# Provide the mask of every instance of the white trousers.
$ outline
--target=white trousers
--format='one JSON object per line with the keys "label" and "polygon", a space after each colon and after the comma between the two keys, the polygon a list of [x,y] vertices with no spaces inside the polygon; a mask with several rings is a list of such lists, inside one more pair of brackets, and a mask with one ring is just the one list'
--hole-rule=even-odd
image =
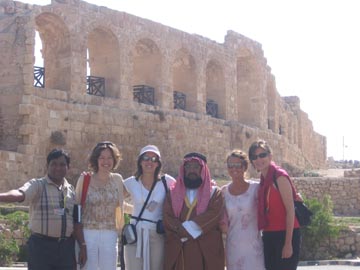
{"label": "white trousers", "polygon": [[83,269],[88,270],[116,270],[117,264],[118,245],[117,241],[118,239],[118,235],[117,231],[105,230],[92,230],[84,229],[84,236],[86,244],[87,252],[87,261]]}
{"label": "white trousers", "polygon": [[[150,262],[145,262],[142,257],[140,258],[136,257],[137,244],[130,244],[125,246],[125,253],[124,251],[125,259],[125,263],[126,269],[133,270],[141,270],[145,269],[156,270],[163,270],[164,254],[164,235],[157,234],[155,230],[149,230],[149,240],[148,238],[149,243],[143,243],[143,249],[145,245],[149,245],[149,256]],[[138,240],[139,242],[139,237]]]}

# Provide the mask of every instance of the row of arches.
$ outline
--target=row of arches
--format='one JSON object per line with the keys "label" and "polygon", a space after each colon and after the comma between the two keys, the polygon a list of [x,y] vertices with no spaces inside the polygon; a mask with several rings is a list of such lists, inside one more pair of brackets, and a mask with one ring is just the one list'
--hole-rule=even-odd
{"label": "row of arches", "polygon": [[[96,27],[86,34],[82,35],[71,34],[66,24],[57,14],[46,12],[36,15],[35,22],[42,44],[41,54],[43,59],[43,65],[45,72],[43,87],[71,91],[74,70],[80,69],[84,77],[79,80],[84,82],[87,75],[87,93],[94,94],[88,86],[98,78],[103,79],[103,90],[96,92],[106,97],[121,98],[121,91],[125,91],[122,85],[131,85],[139,91],[146,91],[143,89],[153,89],[152,95],[153,105],[161,106],[161,96],[164,85],[168,85],[173,94],[174,108],[182,109],[191,112],[205,112],[214,117],[226,119],[227,93],[227,87],[225,79],[225,64],[215,58],[203,63],[204,59],[197,59],[189,49],[183,47],[174,52],[170,59],[166,59],[164,54],[155,41],[149,38],[141,38],[135,41],[133,45],[122,45],[130,42],[121,42],[122,36],[118,37],[110,30],[104,27]],[[250,83],[243,81],[250,80],[254,65],[248,61],[243,69],[244,63],[237,63],[237,93],[245,93],[238,94],[235,102],[245,108],[250,106],[248,102],[251,98],[252,92],[256,87],[256,82]],[[85,60],[86,65],[82,65],[82,59],[77,62],[73,60],[74,52],[78,52]],[[134,93],[134,100],[140,102],[145,101],[135,97]],[[239,113],[239,118],[250,117]],[[81,45],[82,39],[86,39],[85,46]],[[166,72],[167,68],[171,72]],[[85,87],[80,91],[85,91]]]}

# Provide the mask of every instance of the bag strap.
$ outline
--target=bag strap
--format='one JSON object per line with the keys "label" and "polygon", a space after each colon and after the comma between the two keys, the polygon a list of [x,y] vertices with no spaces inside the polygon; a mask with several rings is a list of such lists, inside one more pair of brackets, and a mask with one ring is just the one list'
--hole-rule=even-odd
{"label": "bag strap", "polygon": [[81,198],[81,205],[83,209],[85,205],[85,202],[89,186],[91,177],[90,173],[86,173],[84,176],[83,180],[83,184]]}
{"label": "bag strap", "polygon": [[164,174],[161,178],[161,180],[164,186],[165,192],[166,193],[168,193],[168,187],[166,181],[165,175]]}
{"label": "bag strap", "polygon": [[[290,176],[289,179],[288,179],[292,189],[293,196],[293,200],[295,200],[297,191],[296,190],[296,189],[291,179],[290,180]],[[273,177],[273,179],[276,189],[279,190],[277,180],[276,174],[276,170],[274,170]]]}
{"label": "bag strap", "polygon": [[131,215],[130,217],[137,220],[135,226],[136,226],[140,219],[143,213],[150,198],[152,192],[155,186],[157,181],[155,181],[157,180],[153,181],[151,188],[146,199],[138,216],[136,217],[137,216],[133,216]]}

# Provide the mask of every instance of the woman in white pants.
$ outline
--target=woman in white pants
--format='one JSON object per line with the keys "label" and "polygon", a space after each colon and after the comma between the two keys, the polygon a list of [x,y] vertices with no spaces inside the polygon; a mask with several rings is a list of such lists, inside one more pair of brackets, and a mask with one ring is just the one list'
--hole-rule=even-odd
{"label": "woman in white pants", "polygon": [[[120,160],[120,152],[114,143],[106,141],[97,144],[93,150],[89,159],[90,175],[90,181],[86,195],[83,191],[85,186],[84,178],[86,174],[82,174],[77,182],[76,191],[77,202],[80,204],[82,196],[86,196],[82,215],[82,219],[85,242],[88,259],[83,269],[88,270],[116,270],[117,264],[118,231],[121,227],[122,223],[123,195],[123,180],[121,174],[111,173],[117,166]],[[120,216],[120,219],[115,218]]]}
{"label": "woman in white pants", "polygon": [[[166,174],[163,180],[159,178],[162,165],[160,151],[155,145],[147,145],[141,149],[140,153],[137,160],[137,171],[134,176],[127,178],[124,182],[126,192],[130,195],[133,206],[133,210],[131,223],[137,223],[136,227],[137,233],[137,242],[133,244],[129,244],[125,246],[125,259],[126,269],[133,270],[159,270],[163,269],[164,250],[164,235],[156,233],[156,222],[162,219],[162,209],[167,190],[177,181],[172,177]],[[154,187],[145,209],[141,215],[141,219],[137,222],[136,217],[138,217],[146,199],[153,185]]]}

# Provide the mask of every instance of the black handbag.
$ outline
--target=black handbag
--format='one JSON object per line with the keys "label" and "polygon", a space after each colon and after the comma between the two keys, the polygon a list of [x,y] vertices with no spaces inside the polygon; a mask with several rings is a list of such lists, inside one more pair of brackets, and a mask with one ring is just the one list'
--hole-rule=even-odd
{"label": "black handbag", "polygon": [[295,214],[299,223],[300,227],[307,226],[311,223],[311,218],[313,214],[311,210],[301,201],[294,201],[295,210]]}
{"label": "black handbag", "polygon": [[165,230],[164,227],[163,222],[162,220],[158,220],[156,224],[156,232],[159,234],[165,234]]}

